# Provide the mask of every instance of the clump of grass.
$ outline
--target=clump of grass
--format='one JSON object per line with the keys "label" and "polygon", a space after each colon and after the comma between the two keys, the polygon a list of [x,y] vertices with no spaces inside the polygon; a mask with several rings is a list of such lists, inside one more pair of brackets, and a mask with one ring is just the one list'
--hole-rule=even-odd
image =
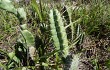
{"label": "clump of grass", "polygon": [[82,23],[81,24],[82,28],[86,34],[94,36],[98,38],[100,38],[100,36],[104,34],[104,32],[108,30],[109,22],[108,23],[109,14],[107,13],[110,13],[109,10],[108,12],[109,6],[108,7],[109,4],[105,2],[107,1],[96,0],[98,1],[92,0],[94,1],[89,1],[91,2],[87,4],[89,5],[80,4],[82,5],[78,7],[80,8],[76,10],[77,11],[73,13],[76,14],[73,16],[78,17],[82,17]]}

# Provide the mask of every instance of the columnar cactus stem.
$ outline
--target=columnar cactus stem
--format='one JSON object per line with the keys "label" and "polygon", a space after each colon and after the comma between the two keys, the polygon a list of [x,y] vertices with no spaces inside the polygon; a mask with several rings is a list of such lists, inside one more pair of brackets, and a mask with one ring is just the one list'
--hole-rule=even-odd
{"label": "columnar cactus stem", "polygon": [[64,25],[62,18],[60,14],[57,9],[52,9],[54,10],[50,10],[50,15],[49,13],[50,21],[50,25],[52,36],[56,49],[62,51],[59,53],[63,56],[62,57],[66,58],[69,53],[69,49],[67,37],[66,31]]}

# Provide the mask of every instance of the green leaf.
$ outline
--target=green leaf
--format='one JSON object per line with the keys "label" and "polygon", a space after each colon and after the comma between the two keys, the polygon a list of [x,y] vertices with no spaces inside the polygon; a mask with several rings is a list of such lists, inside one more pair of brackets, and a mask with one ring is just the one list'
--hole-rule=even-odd
{"label": "green leaf", "polygon": [[17,11],[13,5],[10,0],[0,0],[0,8],[8,11],[9,12],[16,14],[17,14]]}
{"label": "green leaf", "polygon": [[25,30],[21,31],[22,35],[21,39],[23,39],[25,43],[25,40],[28,47],[30,46],[34,46],[34,37],[31,32],[28,31],[28,30]]}
{"label": "green leaf", "polygon": [[10,52],[8,55],[10,59],[16,61],[18,63],[21,61],[15,56],[15,52]]}
{"label": "green leaf", "polygon": [[49,65],[48,64],[43,62],[42,65],[48,67]]}
{"label": "green leaf", "polygon": [[9,70],[12,66],[13,68],[14,62],[11,62],[8,66],[8,68]]}
{"label": "green leaf", "polygon": [[22,24],[24,25],[20,25],[22,30],[26,30],[27,28],[27,24]]}
{"label": "green leaf", "polygon": [[19,18],[21,18],[25,20],[28,19],[26,17],[26,13],[23,8],[18,8],[17,10],[18,14],[17,14]]}
{"label": "green leaf", "polygon": [[32,4],[31,2],[33,8],[34,8],[39,17],[40,21],[42,21],[42,16],[37,3],[36,0],[32,0]]}
{"label": "green leaf", "polygon": [[12,60],[15,55],[15,52],[10,52],[8,55],[11,60]]}
{"label": "green leaf", "polygon": [[13,60],[16,61],[18,64],[20,61],[20,59],[15,56],[14,55]]}

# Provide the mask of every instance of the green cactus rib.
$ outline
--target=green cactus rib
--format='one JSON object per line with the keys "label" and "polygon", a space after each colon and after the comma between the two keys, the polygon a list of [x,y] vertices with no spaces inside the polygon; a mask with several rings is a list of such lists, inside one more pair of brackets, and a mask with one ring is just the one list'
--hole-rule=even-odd
{"label": "green cactus rib", "polygon": [[69,49],[67,37],[66,31],[64,25],[63,20],[62,22],[62,18],[60,14],[57,9],[53,9],[51,10],[50,11],[50,15],[49,13],[50,20],[50,24],[51,32],[54,43],[55,46],[57,50],[61,50],[61,54],[62,52],[63,54],[62,53],[63,57],[67,58],[65,57],[67,56],[69,52],[68,53]]}

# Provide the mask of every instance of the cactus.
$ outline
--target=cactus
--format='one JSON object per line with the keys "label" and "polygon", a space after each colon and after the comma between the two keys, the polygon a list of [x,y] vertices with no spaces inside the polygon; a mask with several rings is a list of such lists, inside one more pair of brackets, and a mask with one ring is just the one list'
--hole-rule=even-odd
{"label": "cactus", "polygon": [[50,15],[49,13],[50,20],[49,18],[50,22],[50,26],[51,30],[52,38],[54,42],[54,44],[56,48],[56,50],[60,50],[60,52],[58,52],[58,55],[61,55],[57,57],[63,58],[62,59],[62,60],[64,63],[64,70],[67,70],[71,67],[77,67],[78,65],[73,66],[75,65],[73,64],[76,60],[76,63],[79,59],[78,57],[78,60],[76,56],[80,57],[78,55],[74,56],[74,57],[73,59],[72,54],[69,54],[69,49],[73,47],[74,46],[76,46],[74,45],[81,42],[83,42],[79,40],[83,38],[83,33],[81,32],[80,31],[78,27],[77,32],[76,39],[75,39],[73,44],[69,46],[68,43],[67,35],[66,30],[67,27],[71,26],[71,24],[73,24],[81,22],[81,18],[80,18],[77,20],[73,22],[72,22],[66,26],[64,28],[64,24],[61,16],[58,10],[57,9],[54,9],[50,10]]}
{"label": "cactus", "polygon": [[71,66],[70,66],[69,70],[78,70],[78,66],[80,61],[79,60],[79,54],[74,55],[74,58],[72,60]]}
{"label": "cactus", "polygon": [[50,25],[52,36],[54,43],[54,44],[56,48],[56,49],[61,51],[62,52],[58,53],[64,55],[62,57],[66,58],[69,53],[69,49],[67,36],[66,32],[63,21],[62,22],[62,18],[60,14],[57,9],[52,9],[54,10],[50,10],[50,15],[49,13],[50,21],[51,24]]}
{"label": "cactus", "polygon": [[[60,57],[64,64],[64,70],[67,68],[65,67],[69,67],[68,66],[71,62],[72,60],[70,59],[72,59],[70,54],[69,56],[69,52],[70,46],[69,48],[68,41],[65,27],[64,26],[64,22],[63,24],[62,18],[60,14],[57,9],[52,9],[54,10],[50,10],[50,15],[49,13],[50,20],[50,24],[51,32],[55,47],[56,47],[56,50],[60,50],[60,53],[59,51],[57,55],[56,53],[56,58],[58,61]],[[61,56],[58,56],[59,55]]]}

